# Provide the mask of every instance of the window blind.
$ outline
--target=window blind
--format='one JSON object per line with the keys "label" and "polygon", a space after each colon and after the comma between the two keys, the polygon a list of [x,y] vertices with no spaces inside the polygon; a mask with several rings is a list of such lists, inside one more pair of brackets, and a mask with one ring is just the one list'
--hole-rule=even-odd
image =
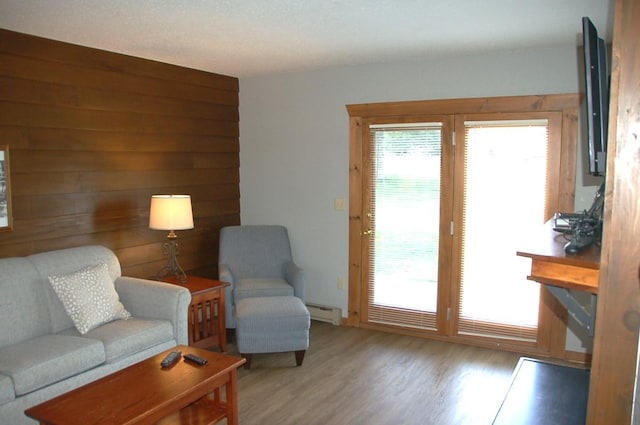
{"label": "window blind", "polygon": [[547,159],[548,141],[547,120],[529,120],[525,121],[465,121],[464,178],[460,304],[457,333],[532,341],[536,341],[539,297],[539,284],[527,280],[529,264],[525,259],[516,256],[517,248],[528,241],[529,230],[537,228],[544,220],[547,183]]}
{"label": "window blind", "polygon": [[436,329],[437,288],[438,284],[439,212],[441,169],[441,123],[378,124],[369,126],[372,163],[369,172],[369,211],[372,233],[368,241],[368,321],[405,327],[429,329]]}

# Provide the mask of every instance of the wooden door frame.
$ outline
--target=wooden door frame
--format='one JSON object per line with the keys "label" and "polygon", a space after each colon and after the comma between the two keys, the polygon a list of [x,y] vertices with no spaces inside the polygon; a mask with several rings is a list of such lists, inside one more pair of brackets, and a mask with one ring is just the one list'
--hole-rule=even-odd
{"label": "wooden door frame", "polygon": [[[412,115],[407,117],[385,117],[363,118],[361,127],[362,135],[360,149],[363,160],[371,155],[370,149],[372,144],[367,142],[371,138],[370,125],[396,124],[433,123],[441,124],[442,149],[441,153],[442,161],[440,189],[441,193],[440,217],[452,218],[453,199],[447,195],[453,192],[452,181],[453,183],[454,147],[451,142],[454,129],[454,117],[450,115]],[[437,313],[446,309],[449,304],[449,286],[448,282],[451,274],[450,265],[440,256],[438,268],[438,295],[435,326],[438,334],[446,335],[447,329],[446,317]],[[439,227],[439,252],[449,252],[451,248],[451,237],[442,237],[450,227],[448,220],[440,220]],[[368,294],[362,294],[364,285],[359,287],[360,299],[360,318],[369,316]],[[366,257],[368,253],[367,248],[369,242],[360,231],[360,258]],[[361,228],[368,231],[373,228],[374,234],[376,229],[371,223],[372,216],[361,217]],[[363,207],[371,203],[367,193],[361,193],[360,200]],[[364,163],[361,169],[364,176],[371,171],[372,164]],[[367,269],[360,267],[361,272],[360,276],[361,282],[367,280]],[[423,332],[433,332],[435,331],[425,328]],[[393,324],[387,324],[392,328],[396,328]],[[361,319],[358,324],[362,325]],[[402,332],[403,328],[397,329]]]}
{"label": "wooden door frame", "polygon": [[[361,242],[363,227],[361,186],[363,182],[363,163],[362,150],[364,133],[363,122],[375,118],[397,118],[403,121],[412,116],[494,113],[561,112],[563,117],[561,128],[562,147],[558,194],[555,204],[555,211],[572,211],[575,207],[575,189],[577,146],[577,130],[580,96],[576,94],[560,94],[556,95],[521,96],[415,101],[348,105],[350,142],[349,183],[350,188],[349,209],[349,270],[348,313],[346,324],[357,327],[361,325],[361,303],[362,255]],[[545,296],[544,291],[541,297],[542,309],[549,309],[551,319],[549,335],[544,335],[548,349],[548,354],[554,357],[564,358],[566,354],[566,312],[553,297]],[[437,339],[438,335],[429,335]]]}
{"label": "wooden door frame", "polygon": [[640,215],[640,184],[638,180],[640,165],[638,158],[638,142],[640,130],[640,109],[638,105],[638,89],[640,82],[640,45],[637,41],[640,36],[640,2],[633,0],[616,0],[613,43],[613,69],[611,77],[611,88],[604,224],[602,243],[598,297],[591,378],[587,416],[587,425],[612,424],[626,425],[637,422],[639,417],[640,389],[637,388],[639,371],[637,367],[640,320]]}

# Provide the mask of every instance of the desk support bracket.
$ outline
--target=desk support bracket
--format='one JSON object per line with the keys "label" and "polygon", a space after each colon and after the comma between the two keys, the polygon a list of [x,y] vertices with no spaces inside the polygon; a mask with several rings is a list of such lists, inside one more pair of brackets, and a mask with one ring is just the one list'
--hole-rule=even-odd
{"label": "desk support bracket", "polygon": [[545,285],[554,296],[567,310],[570,315],[581,325],[588,331],[589,336],[594,336],[595,320],[597,297],[595,294],[590,294],[590,303],[589,308],[587,308],[575,299],[569,290],[551,285]]}

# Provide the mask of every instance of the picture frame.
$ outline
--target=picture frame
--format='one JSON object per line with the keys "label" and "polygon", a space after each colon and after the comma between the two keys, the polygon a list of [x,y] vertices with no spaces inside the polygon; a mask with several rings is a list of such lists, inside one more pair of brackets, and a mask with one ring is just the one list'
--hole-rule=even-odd
{"label": "picture frame", "polygon": [[9,152],[9,147],[6,145],[0,145],[0,232],[12,229],[11,198],[10,181]]}

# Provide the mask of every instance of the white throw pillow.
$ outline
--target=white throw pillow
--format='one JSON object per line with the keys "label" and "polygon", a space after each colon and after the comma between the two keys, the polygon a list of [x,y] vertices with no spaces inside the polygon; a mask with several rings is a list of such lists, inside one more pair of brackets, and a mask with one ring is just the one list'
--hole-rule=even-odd
{"label": "white throw pillow", "polygon": [[82,335],[102,324],[115,320],[129,318],[130,314],[124,307],[120,301],[109,273],[106,263],[102,263],[90,266],[69,274],[63,275],[50,276],[49,280],[53,288],[76,327]]}

